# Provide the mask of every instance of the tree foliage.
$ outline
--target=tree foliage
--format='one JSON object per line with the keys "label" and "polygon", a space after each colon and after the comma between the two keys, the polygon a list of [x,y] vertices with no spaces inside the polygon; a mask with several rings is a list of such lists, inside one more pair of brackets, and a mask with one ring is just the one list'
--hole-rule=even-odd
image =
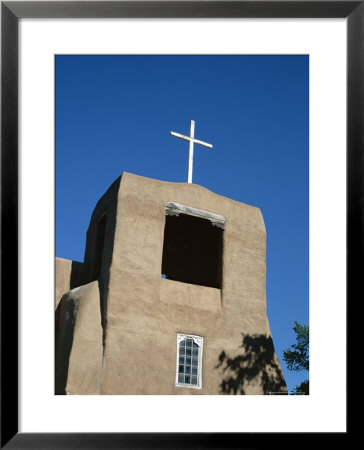
{"label": "tree foliage", "polygon": [[291,391],[291,395],[309,395],[309,380],[304,380],[300,385],[296,386],[292,392]]}
{"label": "tree foliage", "polygon": [[309,329],[307,325],[302,325],[295,321],[295,325],[293,328],[296,334],[296,344],[292,345],[291,348],[283,351],[283,358],[286,363],[289,370],[296,371],[309,370]]}
{"label": "tree foliage", "polygon": [[[309,327],[306,325],[302,325],[295,321],[293,329],[296,334],[296,344],[292,345],[289,349],[283,350],[283,359],[287,366],[288,370],[295,371],[309,371]],[[291,394],[297,395],[301,395],[303,394],[308,395],[309,391],[309,380],[304,380],[298,387],[297,385]]]}

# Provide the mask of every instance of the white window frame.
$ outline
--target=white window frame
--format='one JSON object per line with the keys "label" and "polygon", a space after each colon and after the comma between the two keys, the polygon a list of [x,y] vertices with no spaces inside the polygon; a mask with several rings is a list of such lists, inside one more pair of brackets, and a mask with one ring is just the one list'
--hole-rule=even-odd
{"label": "white window frame", "polygon": [[[202,365],[203,343],[203,337],[189,334],[177,333],[177,338],[176,373],[175,385],[178,387],[190,388],[195,389],[202,389]],[[178,382],[179,355],[179,345],[181,341],[188,338],[192,339],[200,348],[198,359],[198,370],[197,385],[186,384]]]}

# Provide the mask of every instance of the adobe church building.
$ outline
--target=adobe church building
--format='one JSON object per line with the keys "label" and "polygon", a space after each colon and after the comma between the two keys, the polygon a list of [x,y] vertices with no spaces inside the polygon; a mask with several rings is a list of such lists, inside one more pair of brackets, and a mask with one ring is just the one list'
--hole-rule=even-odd
{"label": "adobe church building", "polygon": [[57,258],[55,265],[56,293],[56,394],[143,394],[199,395],[204,394],[285,394],[287,390],[280,365],[274,349],[266,312],[266,230],[260,209],[216,194],[196,184],[164,182],[124,172],[110,187],[97,204],[90,220],[83,263]]}

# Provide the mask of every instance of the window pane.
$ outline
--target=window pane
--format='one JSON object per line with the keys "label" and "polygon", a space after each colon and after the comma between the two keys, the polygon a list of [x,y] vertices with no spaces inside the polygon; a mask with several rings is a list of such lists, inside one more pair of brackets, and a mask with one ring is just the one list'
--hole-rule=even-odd
{"label": "window pane", "polygon": [[203,347],[203,337],[194,337],[177,333],[177,375],[175,385],[187,388],[202,388],[200,381],[201,381],[202,367],[202,363],[201,359]]}
{"label": "window pane", "polygon": [[178,377],[178,382],[180,383],[184,383],[184,375],[183,374],[179,374]]}

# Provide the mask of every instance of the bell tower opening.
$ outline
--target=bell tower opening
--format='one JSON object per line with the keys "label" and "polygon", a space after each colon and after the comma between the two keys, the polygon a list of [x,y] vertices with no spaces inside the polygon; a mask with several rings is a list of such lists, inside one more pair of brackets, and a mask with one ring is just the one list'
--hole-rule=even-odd
{"label": "bell tower opening", "polygon": [[181,282],[216,288],[221,288],[222,278],[223,229],[215,224],[211,220],[182,213],[177,215],[167,215],[165,225],[162,264],[162,277]]}

